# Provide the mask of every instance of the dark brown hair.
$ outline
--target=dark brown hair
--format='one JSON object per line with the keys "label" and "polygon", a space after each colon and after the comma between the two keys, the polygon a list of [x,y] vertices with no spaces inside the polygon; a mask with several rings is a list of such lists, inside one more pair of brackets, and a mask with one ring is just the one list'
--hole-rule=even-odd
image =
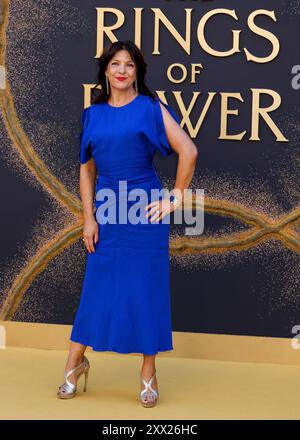
{"label": "dark brown hair", "polygon": [[127,50],[129,53],[132,59],[136,64],[137,72],[137,77],[138,93],[150,96],[153,98],[158,97],[157,93],[150,90],[146,84],[145,77],[147,70],[147,64],[145,61],[143,53],[132,41],[126,40],[128,41],[118,41],[113,43],[109,46],[104,48],[102,55],[99,57],[98,64],[99,68],[97,76],[97,84],[91,89],[92,95],[92,104],[96,103],[107,102],[109,96],[107,93],[105,71],[109,62],[118,50]]}

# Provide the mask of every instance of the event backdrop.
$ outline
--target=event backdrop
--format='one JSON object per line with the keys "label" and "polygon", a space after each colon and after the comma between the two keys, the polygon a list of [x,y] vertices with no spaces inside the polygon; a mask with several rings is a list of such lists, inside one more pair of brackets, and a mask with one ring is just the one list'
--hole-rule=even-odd
{"label": "event backdrop", "polygon": [[[184,226],[171,224],[170,244],[173,331],[280,337],[291,337],[293,327],[300,324],[299,255],[299,214],[300,62],[299,47],[300,2],[296,0],[159,1],[33,0],[2,0],[1,4],[1,57],[0,61],[1,109],[1,263],[0,319],[24,322],[72,324],[80,298],[86,254],[82,241],[82,210],[79,191],[79,142],[81,112],[90,102],[90,88],[96,83],[97,59],[106,45],[115,40],[132,40],[142,49],[148,65],[147,84],[178,113],[183,128],[192,138],[199,150],[197,166],[190,188],[205,190],[205,228],[200,236],[184,236]],[[161,157],[158,153],[154,160],[165,187],[171,189],[175,181],[178,156]]]}

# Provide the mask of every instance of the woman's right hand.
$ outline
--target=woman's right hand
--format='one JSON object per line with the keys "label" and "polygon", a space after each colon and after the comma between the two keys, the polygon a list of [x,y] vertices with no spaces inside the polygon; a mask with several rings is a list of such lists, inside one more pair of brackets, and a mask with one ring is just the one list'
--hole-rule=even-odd
{"label": "woman's right hand", "polygon": [[83,237],[85,245],[89,253],[94,252],[95,252],[94,243],[97,243],[99,238],[99,226],[95,218],[84,219],[83,233]]}

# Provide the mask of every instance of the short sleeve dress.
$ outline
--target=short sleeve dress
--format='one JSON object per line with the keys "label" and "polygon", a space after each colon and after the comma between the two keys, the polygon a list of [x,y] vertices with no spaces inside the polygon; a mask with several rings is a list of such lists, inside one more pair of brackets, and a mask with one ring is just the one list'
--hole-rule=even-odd
{"label": "short sleeve dress", "polygon": [[[97,174],[94,203],[95,215],[99,230],[99,239],[95,246],[95,252],[87,253],[86,263],[80,301],[75,317],[71,333],[70,340],[89,346],[95,351],[110,351],[120,353],[141,353],[151,355],[164,351],[173,350],[172,335],[169,259],[169,215],[157,222],[151,222],[146,216],[145,206],[152,201],[164,198],[164,188],[153,163],[154,155],[158,150],[164,157],[175,153],[168,142],[159,99],[138,93],[134,99],[119,108],[104,102],[94,104],[83,110],[79,157],[80,163],[85,163],[93,158],[96,166]],[[169,105],[162,103],[175,120],[179,124],[178,116]]]}

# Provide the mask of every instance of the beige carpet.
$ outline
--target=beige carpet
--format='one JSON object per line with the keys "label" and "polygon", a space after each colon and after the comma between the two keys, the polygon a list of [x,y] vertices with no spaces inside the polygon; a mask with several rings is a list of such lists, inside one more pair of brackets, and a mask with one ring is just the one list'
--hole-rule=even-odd
{"label": "beige carpet", "polygon": [[61,351],[8,347],[0,350],[0,369],[1,381],[0,404],[0,419],[123,419],[127,420],[138,419],[199,419],[300,419],[300,367],[274,364],[243,363],[163,357],[158,355],[156,360],[157,376],[160,393],[160,400],[155,408],[144,408],[138,403],[139,375],[142,357],[138,355],[123,355],[105,352],[85,352],[91,364],[87,392],[83,393],[84,375],[79,379],[77,397],[67,400],[61,400],[56,397],[57,388],[63,381],[63,373],[68,351]]}

